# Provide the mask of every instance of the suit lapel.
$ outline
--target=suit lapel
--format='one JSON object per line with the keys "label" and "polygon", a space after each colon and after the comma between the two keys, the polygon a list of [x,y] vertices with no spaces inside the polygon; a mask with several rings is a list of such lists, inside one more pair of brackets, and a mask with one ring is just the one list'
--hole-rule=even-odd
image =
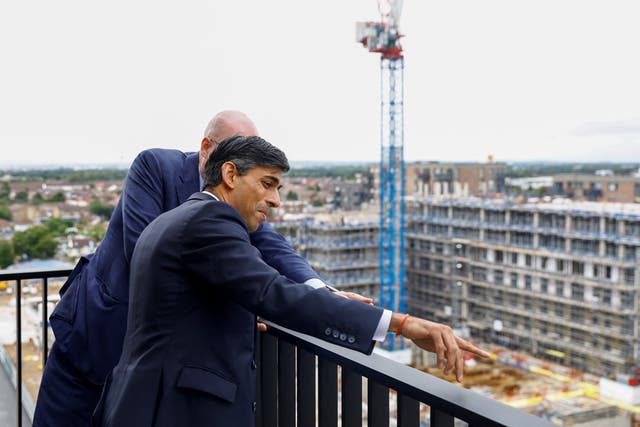
{"label": "suit lapel", "polygon": [[178,201],[178,204],[182,204],[186,200],[194,193],[200,191],[200,180],[198,162],[198,151],[187,155],[184,160],[176,188]]}

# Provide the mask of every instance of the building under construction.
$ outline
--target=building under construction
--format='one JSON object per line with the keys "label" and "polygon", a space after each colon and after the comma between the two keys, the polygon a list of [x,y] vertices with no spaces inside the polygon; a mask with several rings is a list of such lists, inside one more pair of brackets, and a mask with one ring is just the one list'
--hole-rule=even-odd
{"label": "building under construction", "polygon": [[357,219],[348,219],[348,213],[332,214],[326,214],[313,220],[297,222],[282,222],[274,224],[277,230],[289,240],[301,255],[305,258],[324,281],[342,290],[358,293],[378,301],[380,279],[379,274],[379,225],[374,216],[364,215]]}
{"label": "building under construction", "polygon": [[640,250],[640,206],[631,204],[577,203],[512,204],[504,201],[492,201],[429,198],[411,202],[407,212],[407,311],[418,316],[448,323],[460,328],[469,328],[472,336],[544,357],[573,368],[607,377],[622,375],[635,382],[638,361],[639,277],[637,257]]}

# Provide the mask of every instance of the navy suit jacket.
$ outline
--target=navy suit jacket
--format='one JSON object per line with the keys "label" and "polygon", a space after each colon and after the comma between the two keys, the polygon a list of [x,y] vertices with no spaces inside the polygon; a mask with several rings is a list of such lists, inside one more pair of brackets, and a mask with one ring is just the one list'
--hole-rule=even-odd
{"label": "navy suit jacket", "polygon": [[161,215],[147,227],[138,240],[131,263],[131,289],[127,331],[121,358],[108,379],[94,416],[94,424],[108,426],[251,426],[254,422],[253,408],[256,390],[256,376],[254,360],[257,315],[285,326],[367,354],[374,348],[372,338],[382,314],[382,309],[307,286],[301,286],[281,275],[263,261],[257,249],[251,245],[244,220],[234,208],[203,193],[197,193],[181,206]]}
{"label": "navy suit jacket", "polygon": [[[145,227],[160,214],[174,208],[182,203],[192,194],[201,190],[199,184],[198,154],[164,149],[150,149],[139,154],[132,164],[125,180],[121,197],[112,215],[105,237],[94,254],[80,259],[61,291],[61,298],[50,318],[59,349],[84,377],[95,384],[101,385],[119,358],[125,333],[129,295],[129,265],[136,241]],[[252,242],[260,251],[265,261],[289,278],[298,282],[318,277],[305,260],[295,252],[282,236],[265,223],[251,237]]]}

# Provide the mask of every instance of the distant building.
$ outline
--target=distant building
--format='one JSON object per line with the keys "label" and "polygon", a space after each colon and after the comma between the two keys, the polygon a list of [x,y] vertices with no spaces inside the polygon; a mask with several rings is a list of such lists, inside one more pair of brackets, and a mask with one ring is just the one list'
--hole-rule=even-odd
{"label": "distant building", "polygon": [[544,189],[552,189],[554,183],[553,176],[534,176],[532,177],[508,178],[505,179],[505,183],[507,187],[511,188],[515,187],[522,191],[534,191]]}
{"label": "distant building", "polygon": [[349,211],[357,210],[365,203],[369,203],[372,198],[372,180],[360,178],[362,179],[350,181],[336,181],[333,190],[333,202],[334,208],[338,210]]}
{"label": "distant building", "polygon": [[287,238],[297,250],[310,264],[323,280],[341,290],[359,293],[377,300],[379,293],[379,225],[375,213],[353,213],[343,212],[339,214],[326,214],[316,215],[314,219],[300,222],[279,222],[272,225]]}
{"label": "distant building", "polygon": [[505,174],[508,166],[504,163],[491,162],[483,163],[459,163],[418,162],[406,164],[406,194],[420,196],[442,195],[459,196],[484,196],[505,192]]}
{"label": "distant building", "polygon": [[634,176],[627,176],[613,175],[598,171],[601,173],[592,175],[584,174],[559,174],[553,176],[554,185],[553,189],[555,194],[565,196],[575,200],[600,201],[630,203],[640,203],[640,177]]}
{"label": "distant building", "polygon": [[13,224],[10,222],[1,218],[0,219],[0,239],[9,239],[13,237]]}
{"label": "distant building", "polygon": [[494,200],[425,198],[407,209],[407,308],[411,314],[471,329],[471,335],[554,360],[580,370],[611,377],[617,373],[634,374],[640,360],[640,206],[632,204],[568,203],[512,204]]}

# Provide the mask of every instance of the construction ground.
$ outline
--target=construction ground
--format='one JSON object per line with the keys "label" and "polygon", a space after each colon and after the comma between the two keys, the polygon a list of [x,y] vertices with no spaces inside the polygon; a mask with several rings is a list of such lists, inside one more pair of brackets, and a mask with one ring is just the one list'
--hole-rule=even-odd
{"label": "construction ground", "polygon": [[[489,350],[492,355],[491,359],[486,360],[469,358],[466,362],[464,380],[461,386],[548,420],[557,425],[599,427],[640,427],[640,405],[634,406],[599,395],[598,377],[495,345],[478,344],[483,348]],[[446,378],[440,369],[426,367],[436,365],[432,356],[415,358],[419,362],[415,367],[423,371],[456,384],[453,373]]]}

